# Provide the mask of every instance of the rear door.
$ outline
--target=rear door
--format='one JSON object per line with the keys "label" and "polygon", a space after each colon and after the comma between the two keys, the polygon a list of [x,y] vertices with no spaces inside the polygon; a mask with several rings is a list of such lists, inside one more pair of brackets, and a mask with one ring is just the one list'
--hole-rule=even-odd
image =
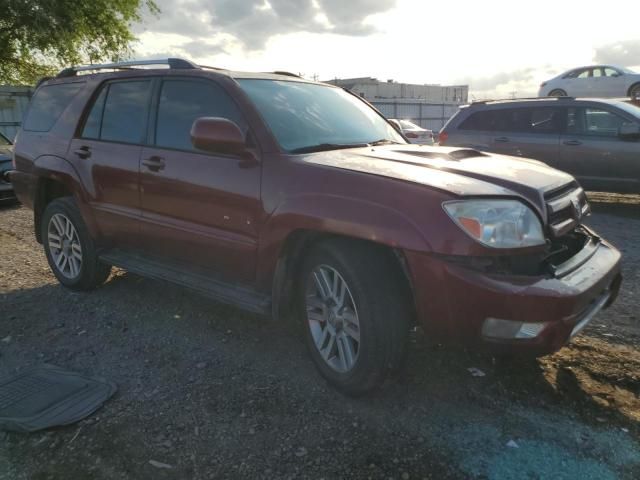
{"label": "rear door", "polygon": [[640,142],[619,138],[618,132],[621,125],[626,122],[638,122],[622,113],[613,109],[595,106],[568,107],[566,133],[562,135],[561,148],[560,168],[577,177],[581,184],[587,189],[609,191],[640,191]]}
{"label": "rear door", "polygon": [[560,130],[563,120],[564,111],[561,107],[553,106],[543,106],[533,107],[506,108],[493,110],[493,134],[491,144],[491,150],[497,153],[540,160],[554,167],[558,165],[560,138]]}
{"label": "rear door", "polygon": [[[190,131],[194,120],[200,117],[222,117],[234,121],[251,140],[248,125],[238,106],[222,87],[211,80],[187,78],[167,78],[160,81],[155,91],[154,128],[150,135],[149,144],[142,152],[141,171],[142,232],[145,251],[167,260],[197,269],[218,272],[226,279],[234,281],[249,281],[254,279],[257,250],[258,227],[260,215],[260,165],[256,162],[249,164],[237,155],[215,154],[196,150],[190,142]],[[257,148],[253,152],[258,157]]]}
{"label": "rear door", "polygon": [[589,96],[591,93],[593,88],[592,79],[592,68],[586,68],[584,69],[575,71],[565,79],[565,83],[566,87],[565,90],[569,96]]}
{"label": "rear door", "polygon": [[137,247],[139,238],[140,201],[139,182],[139,160],[146,133],[150,102],[151,80],[147,79],[109,81],[99,89],[92,103],[79,137],[72,141],[69,152],[82,178],[89,179],[90,184],[86,185],[91,207],[103,238],[117,247]]}

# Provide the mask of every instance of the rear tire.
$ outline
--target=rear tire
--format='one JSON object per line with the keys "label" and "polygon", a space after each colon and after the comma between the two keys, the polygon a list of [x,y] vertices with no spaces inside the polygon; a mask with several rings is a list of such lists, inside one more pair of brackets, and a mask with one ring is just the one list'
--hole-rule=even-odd
{"label": "rear tire", "polygon": [[93,289],[103,283],[108,277],[111,271],[111,266],[100,263],[96,251],[95,245],[72,197],[61,197],[54,200],[47,205],[42,216],[41,231],[44,249],[50,268],[60,283],[71,290],[84,291]]}
{"label": "rear tire", "polygon": [[629,91],[629,96],[633,99],[640,99],[640,83],[635,83],[637,84],[632,85]]}
{"label": "rear tire", "polygon": [[554,97],[562,97],[567,96],[567,92],[561,89],[553,89],[549,94],[549,96]]}
{"label": "rear tire", "polygon": [[313,248],[305,260],[299,276],[298,305],[308,348],[315,365],[324,378],[337,389],[349,395],[360,395],[373,389],[401,367],[405,358],[412,311],[411,300],[404,277],[391,254],[380,247],[364,243],[341,240],[330,240],[322,243]]}

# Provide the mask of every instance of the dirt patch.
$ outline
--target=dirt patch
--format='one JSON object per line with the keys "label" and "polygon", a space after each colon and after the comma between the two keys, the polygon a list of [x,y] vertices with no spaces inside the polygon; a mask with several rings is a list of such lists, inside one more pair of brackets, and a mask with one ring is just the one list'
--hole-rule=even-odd
{"label": "dirt patch", "polygon": [[[33,235],[31,212],[22,208],[0,209],[0,376],[45,362],[84,373],[106,377],[118,383],[120,392],[93,416],[73,426],[31,435],[0,433],[0,479],[225,478],[557,478],[640,479],[640,331],[638,323],[640,277],[640,216],[629,216],[629,206],[613,202],[601,211],[597,201],[589,224],[624,252],[624,281],[618,302],[598,317],[585,333],[555,355],[538,360],[495,360],[488,356],[428,345],[419,336],[413,339],[408,364],[401,378],[372,395],[354,401],[329,388],[316,373],[297,333],[288,327],[211,302],[183,289],[117,271],[102,288],[87,294],[72,293],[58,286]],[[486,376],[474,378],[468,370],[471,366],[480,369]]]}

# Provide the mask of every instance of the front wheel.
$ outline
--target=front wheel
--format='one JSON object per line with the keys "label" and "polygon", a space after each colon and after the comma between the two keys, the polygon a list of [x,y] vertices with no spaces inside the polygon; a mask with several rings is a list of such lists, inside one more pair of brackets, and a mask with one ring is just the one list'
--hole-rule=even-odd
{"label": "front wheel", "polygon": [[561,89],[553,89],[549,94],[550,97],[562,97],[567,96],[567,92]]}
{"label": "front wheel", "polygon": [[110,273],[112,267],[99,263],[94,243],[71,196],[55,199],[47,205],[42,217],[41,229],[44,249],[48,262],[53,273],[61,284],[73,290],[90,290],[103,283]]}
{"label": "front wheel", "polygon": [[363,243],[338,240],[320,244],[313,249],[305,260],[300,279],[300,304],[308,348],[318,370],[334,387],[347,394],[358,395],[373,389],[399,368],[405,356],[411,314],[410,299],[407,294],[406,282],[390,254],[380,247]]}
{"label": "front wheel", "polygon": [[630,90],[629,95],[632,99],[636,100],[640,99],[640,83],[633,85]]}

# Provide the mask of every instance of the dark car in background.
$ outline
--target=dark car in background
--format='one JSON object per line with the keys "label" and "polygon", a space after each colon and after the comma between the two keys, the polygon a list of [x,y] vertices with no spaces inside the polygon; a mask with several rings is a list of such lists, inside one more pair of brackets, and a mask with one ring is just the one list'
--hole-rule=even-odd
{"label": "dark car in background", "polygon": [[460,109],[443,128],[440,134],[440,145],[474,148],[478,150],[536,159],[575,176],[584,188],[590,190],[626,193],[640,193],[640,107],[628,102],[606,99],[579,99],[563,97],[554,98],[489,101],[475,102]]}
{"label": "dark car in background", "polygon": [[10,140],[0,133],[0,205],[16,202],[16,197],[14,193],[12,185],[7,177],[5,179],[5,173],[12,169],[12,154],[13,146]]}

